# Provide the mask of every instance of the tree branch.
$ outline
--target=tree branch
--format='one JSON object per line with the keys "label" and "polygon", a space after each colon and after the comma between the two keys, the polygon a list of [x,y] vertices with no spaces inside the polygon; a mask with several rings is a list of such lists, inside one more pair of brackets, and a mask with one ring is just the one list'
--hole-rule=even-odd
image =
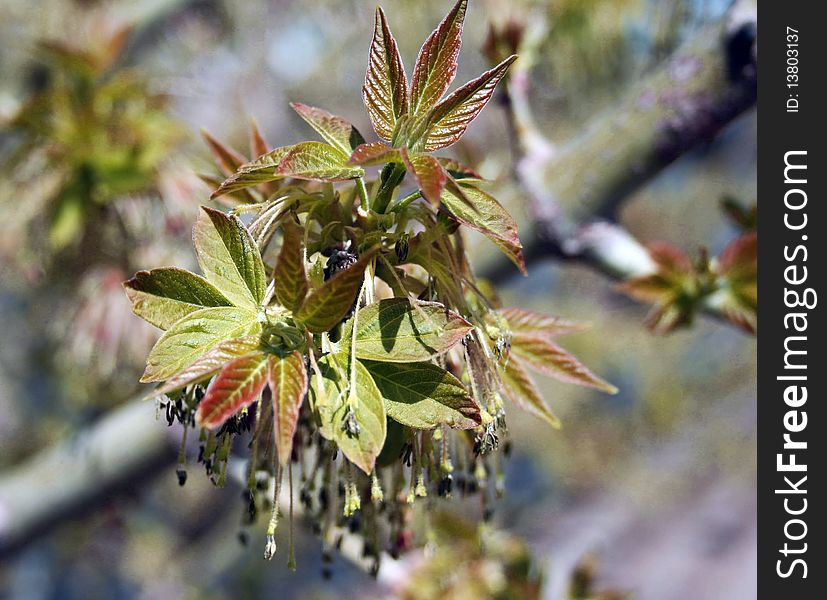
{"label": "tree branch", "polygon": [[[652,273],[654,266],[644,247],[619,225],[608,222],[621,200],[691,148],[712,138],[735,118],[756,104],[757,66],[755,56],[755,11],[734,11],[729,20],[706,29],[683,47],[662,67],[629,93],[620,105],[596,117],[580,136],[559,149],[537,132],[527,99],[530,81],[529,73],[517,63],[504,98],[515,150],[515,176],[528,196],[532,228],[523,238],[527,261],[550,256],[581,261],[612,278],[623,279]],[[488,267],[484,276],[501,281],[514,272],[504,259]]]}

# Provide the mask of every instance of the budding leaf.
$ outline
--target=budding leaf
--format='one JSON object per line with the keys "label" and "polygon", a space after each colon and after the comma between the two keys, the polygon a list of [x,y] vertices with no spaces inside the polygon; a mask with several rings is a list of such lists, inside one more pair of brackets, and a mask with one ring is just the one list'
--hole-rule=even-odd
{"label": "budding leaf", "polygon": [[574,356],[545,337],[524,333],[518,333],[512,337],[511,348],[512,355],[516,354],[525,365],[542,374],[564,382],[595,388],[613,394],[618,391],[616,387],[603,380],[592,372]]}
{"label": "budding leaf", "polygon": [[[422,117],[425,134],[425,152],[431,152],[449,146],[457,141],[465,132],[468,126],[480,113],[492,96],[496,87],[516,58],[512,55],[501,63],[453,92],[433,108],[429,114]],[[413,129],[418,130],[416,124]]]}
{"label": "budding leaf", "polygon": [[331,182],[357,178],[365,174],[361,167],[348,165],[349,154],[330,145],[320,142],[311,141],[297,144],[286,153],[279,164],[277,172],[282,176],[287,176],[299,179]]}
{"label": "budding leaf", "polygon": [[491,195],[473,186],[467,185],[455,185],[445,189],[441,196],[441,203],[447,209],[462,223],[482,233],[498,246],[509,259],[524,273],[526,272],[525,262],[516,222],[504,207]]}
{"label": "budding leaf", "polygon": [[[347,374],[349,370],[346,364],[336,365],[333,356],[329,355],[319,360],[319,367],[323,378],[324,390],[315,389],[317,406],[321,423],[321,434],[327,439],[335,441],[346,457],[367,474],[373,471],[376,459],[383,447],[386,436],[386,418],[384,402],[375,382],[365,367],[357,361],[355,389],[348,392]],[[359,433],[354,433],[348,426],[348,415],[352,412]]]}
{"label": "budding leaf", "polygon": [[348,268],[336,274],[321,286],[310,293],[294,317],[300,321],[313,333],[322,333],[330,330],[342,320],[350,309],[363,282],[365,269],[378,251],[378,247],[363,255],[359,260]]}
{"label": "budding leaf", "polygon": [[403,148],[400,153],[407,170],[415,179],[424,197],[434,205],[438,205],[447,180],[447,174],[436,158],[430,155],[415,153],[409,153],[407,149]]}
{"label": "budding leaf", "polygon": [[193,230],[193,238],[199,263],[208,280],[220,290],[234,305],[257,309],[264,297],[266,286],[264,266],[258,248],[244,225],[238,218],[210,208],[203,207]]}
{"label": "budding leaf", "polygon": [[234,359],[225,365],[206,390],[206,394],[199,404],[195,418],[197,426],[215,430],[242,409],[250,405],[258,399],[267,381],[268,365],[267,354],[259,351]]}
{"label": "budding leaf", "polygon": [[273,401],[277,447],[280,465],[285,466],[290,459],[295,431],[299,415],[299,411],[307,389],[308,380],[304,358],[300,352],[294,352],[284,357],[273,355],[268,356],[269,364],[268,379]]}
{"label": "budding leaf", "polygon": [[411,84],[411,113],[417,115],[424,114],[436,104],[445,92],[456,75],[457,69],[457,60],[461,45],[462,28],[467,6],[467,0],[459,0],[439,25],[430,35],[421,48],[415,66]]}
{"label": "budding leaf", "polygon": [[729,320],[750,333],[755,333],[757,326],[757,234],[753,232],[738,237],[725,248],[718,260],[719,287],[707,301],[711,304],[720,306]]}
{"label": "budding leaf", "polygon": [[283,227],[284,237],[280,253],[277,260],[274,274],[276,298],[283,306],[292,311],[297,311],[302,304],[308,291],[309,286],[305,269],[303,235],[302,228],[288,220]]}
{"label": "budding leaf", "polygon": [[[447,351],[462,339],[474,326],[456,313],[437,303],[414,301],[404,298],[383,299],[359,310],[356,338],[356,356],[361,359],[400,363],[425,361]],[[347,328],[343,334],[346,339],[350,335]]]}
{"label": "budding leaf", "polygon": [[560,428],[561,424],[559,420],[547,405],[535,384],[518,359],[511,357],[500,374],[503,385],[502,390],[509,399],[525,411],[539,417],[555,428]]}
{"label": "budding leaf", "polygon": [[368,65],[363,88],[363,100],[373,127],[379,137],[390,143],[399,118],[408,113],[408,102],[407,79],[396,41],[389,27],[383,11],[379,6],[376,11],[374,34],[369,53]]}
{"label": "budding leaf", "polygon": [[359,131],[349,122],[322,109],[313,107],[300,103],[291,103],[290,106],[328,143],[348,155],[359,145],[364,144],[365,140]]}
{"label": "budding leaf", "polygon": [[134,313],[160,329],[166,330],[183,317],[201,308],[220,306],[231,306],[230,302],[217,288],[201,277],[183,269],[171,267],[138,272],[134,277],[123,284],[128,297],[132,303],[132,309]]}
{"label": "budding leaf", "polygon": [[472,429],[481,423],[480,408],[459,380],[447,371],[431,363],[419,362],[399,364],[371,361],[363,361],[365,366],[372,376],[384,399],[387,415],[401,424],[420,429],[430,429],[440,425],[461,429]]}
{"label": "budding leaf", "polygon": [[259,334],[262,326],[257,320],[257,313],[247,308],[231,307],[211,307],[198,310],[185,316],[166,331],[156,343],[150,352],[141,382],[163,381],[181,372],[207,353],[219,343],[225,340]]}
{"label": "budding leaf", "polygon": [[215,374],[227,363],[236,358],[252,353],[259,349],[260,339],[258,335],[248,336],[248,337],[228,339],[220,342],[189,366],[166,380],[163,384],[154,390],[148,397],[154,397],[174,391],[203,380]]}

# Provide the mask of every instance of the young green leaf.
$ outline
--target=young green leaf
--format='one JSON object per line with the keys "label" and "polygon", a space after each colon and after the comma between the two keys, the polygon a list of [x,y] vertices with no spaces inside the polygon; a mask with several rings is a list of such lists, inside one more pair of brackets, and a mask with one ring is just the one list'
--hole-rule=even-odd
{"label": "young green leaf", "polygon": [[503,385],[502,390],[509,399],[522,409],[541,418],[554,428],[560,428],[561,424],[559,420],[547,405],[535,384],[518,359],[511,357],[500,374]]}
{"label": "young green leaf", "polygon": [[506,321],[513,333],[524,333],[536,335],[544,335],[551,337],[583,331],[589,328],[587,324],[568,320],[558,317],[550,316],[527,309],[511,307],[500,309],[496,312]]}
{"label": "young green leaf", "polygon": [[373,127],[379,137],[390,143],[399,118],[408,113],[408,102],[407,79],[396,41],[393,36],[381,7],[376,7],[374,35],[369,54],[368,65],[362,90],[363,100]]}
{"label": "young green leaf", "polygon": [[479,173],[467,166],[454,159],[442,157],[437,157],[438,161],[449,174],[455,179],[473,179],[475,180],[484,181],[484,178]]}
{"label": "young green leaf", "polygon": [[302,323],[313,333],[320,333],[328,331],[340,322],[349,311],[363,282],[365,269],[378,251],[377,247],[361,256],[359,260],[348,268],[338,273],[318,288],[312,291],[294,317]]}
{"label": "young green leaf", "polygon": [[300,103],[291,103],[290,106],[328,143],[348,155],[359,145],[364,144],[365,140],[359,131],[349,122],[322,109],[313,107]]}
{"label": "young green leaf", "polygon": [[267,354],[259,351],[237,358],[226,364],[208,387],[205,395],[198,406],[195,419],[197,426],[215,430],[242,409],[254,403],[259,397],[267,381],[268,365]]}
{"label": "young green leaf", "polygon": [[283,226],[284,236],[280,253],[277,260],[274,274],[276,298],[283,306],[292,311],[297,311],[302,304],[308,291],[309,286],[306,274],[304,260],[304,245],[302,228],[288,220]]}
{"label": "young green leaf", "polygon": [[285,466],[290,459],[295,432],[300,408],[307,390],[308,378],[304,358],[300,352],[294,352],[284,357],[280,357],[272,354],[268,356],[269,364],[268,379],[273,401],[276,437],[280,465]]}
{"label": "young green leaf", "polygon": [[133,278],[123,283],[126,292],[132,304],[132,312],[164,331],[186,315],[205,307],[230,306],[230,302],[217,288],[201,277],[183,269],[171,267],[137,272]]}
{"label": "young green leaf", "polygon": [[[349,391],[345,373],[349,371],[346,364],[342,364],[337,368],[331,354],[318,361],[325,389],[320,390],[315,388],[315,377],[313,382],[321,425],[320,433],[326,438],[335,441],[346,457],[366,473],[371,473],[385,440],[387,428],[384,402],[375,382],[365,367],[357,361],[355,389]],[[351,411],[359,430],[357,432],[348,426],[348,417]]]}
{"label": "young green leaf", "polygon": [[[422,117],[425,134],[425,152],[431,152],[449,146],[457,141],[464,133],[469,125],[480,113],[492,96],[497,85],[517,56],[512,55],[501,63],[453,92],[433,108],[429,114]],[[414,126],[414,131],[419,128]]]}
{"label": "young green leaf", "polygon": [[400,423],[414,428],[429,429],[442,425],[460,429],[472,429],[481,423],[480,408],[459,380],[447,371],[431,363],[425,362],[418,362],[399,364],[371,361],[363,361],[364,365],[371,374],[385,401],[385,405],[388,416]]}
{"label": "young green leaf", "polygon": [[[404,298],[391,298],[366,306],[359,311],[356,338],[357,358],[398,363],[425,361],[447,351],[462,339],[474,326],[456,313],[437,303],[414,301]],[[347,328],[344,335],[349,336]]]}
{"label": "young green leaf", "polygon": [[298,179],[333,182],[357,178],[365,174],[361,167],[348,165],[349,154],[327,144],[320,142],[311,141],[297,144],[288,151],[279,163],[278,172],[282,176],[288,176]]}
{"label": "young green leaf", "polygon": [[522,272],[526,272],[525,263],[521,243],[519,239],[517,225],[513,218],[503,206],[492,196],[476,187],[468,185],[454,185],[446,187],[441,196],[441,204],[452,213],[458,221],[482,233],[496,244]]}
{"label": "young green leaf", "polygon": [[264,267],[258,248],[243,223],[235,216],[230,216],[220,211],[203,206],[193,231],[193,238],[199,263],[208,281],[217,287],[234,305],[257,309],[264,297],[266,286]]}
{"label": "young green leaf", "polygon": [[430,155],[415,153],[409,153],[407,149],[403,148],[400,153],[407,170],[415,179],[424,197],[434,205],[438,205],[446,184],[447,174],[436,158]]}
{"label": "young green leaf", "polygon": [[593,373],[575,357],[545,337],[523,333],[518,333],[512,337],[511,348],[512,355],[517,355],[526,366],[542,374],[565,382],[594,388],[613,394],[618,391],[616,387],[608,383]]}
{"label": "young green leaf", "polygon": [[277,171],[280,162],[294,146],[284,146],[272,150],[260,156],[253,161],[239,166],[238,171],[222,182],[220,186],[212,193],[211,197],[216,198],[223,195],[236,193],[247,188],[279,180],[285,177]]}
{"label": "young green leaf", "polygon": [[361,145],[354,149],[349,159],[348,164],[352,165],[367,166],[372,166],[389,162],[397,162],[401,161],[400,151],[380,142],[375,142]]}
{"label": "young green leaf", "polygon": [[148,397],[154,397],[171,392],[201,381],[215,374],[226,364],[234,359],[254,352],[259,349],[260,339],[258,335],[229,339],[221,342],[216,345],[204,355],[189,366],[166,380],[163,384],[154,390]]}
{"label": "young green leaf", "polygon": [[259,334],[262,326],[258,321],[256,312],[246,308],[230,307],[211,307],[198,310],[185,316],[168,329],[156,343],[150,352],[141,382],[163,381],[181,372],[207,353],[219,343],[225,340]]}
{"label": "young green leaf", "polygon": [[462,28],[467,6],[467,0],[459,0],[453,8],[427,39],[420,50],[415,66],[411,84],[410,105],[410,112],[415,115],[425,114],[436,104],[445,92],[456,75],[458,57],[461,45]]}

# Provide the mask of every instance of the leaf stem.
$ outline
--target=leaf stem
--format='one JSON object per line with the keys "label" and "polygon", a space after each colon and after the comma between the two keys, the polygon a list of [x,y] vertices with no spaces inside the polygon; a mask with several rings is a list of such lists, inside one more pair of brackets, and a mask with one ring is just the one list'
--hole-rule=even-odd
{"label": "leaf stem", "polygon": [[390,212],[400,212],[414,201],[422,196],[421,190],[417,190],[404,198],[395,203],[390,209]]}
{"label": "leaf stem", "polygon": [[381,214],[385,213],[394,191],[400,184],[406,172],[404,165],[396,163],[389,163],[384,167],[380,177],[380,186],[376,196],[373,208],[375,212]]}
{"label": "leaf stem", "polygon": [[363,177],[359,177],[356,181],[357,192],[358,192],[361,202],[362,207],[366,212],[370,210],[370,202],[365,182]]}

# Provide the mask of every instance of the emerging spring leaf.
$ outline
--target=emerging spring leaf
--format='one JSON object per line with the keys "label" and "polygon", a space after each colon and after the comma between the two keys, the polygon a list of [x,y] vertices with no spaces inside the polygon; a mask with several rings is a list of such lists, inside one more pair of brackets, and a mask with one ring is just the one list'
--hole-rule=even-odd
{"label": "emerging spring leaf", "polygon": [[565,350],[545,337],[523,333],[517,333],[512,337],[511,348],[512,356],[517,355],[525,365],[544,375],[569,383],[591,387],[613,394],[617,392],[617,388],[603,380],[592,372],[575,357]]}
{"label": "emerging spring leaf", "polygon": [[269,385],[272,396],[279,462],[284,467],[290,459],[295,431],[299,415],[299,410],[307,390],[308,378],[303,355],[298,352],[294,352],[284,357],[273,355],[268,356],[269,365],[268,376]]}
{"label": "emerging spring leaf", "polygon": [[269,365],[266,354],[260,351],[234,359],[225,365],[206,390],[206,394],[199,404],[196,414],[196,425],[210,429],[217,429],[228,419],[257,400],[266,384]]}
{"label": "emerging spring leaf", "polygon": [[259,349],[260,341],[258,334],[246,337],[224,340],[216,345],[200,358],[190,365],[168,379],[151,393],[149,397],[157,397],[183,388],[189,385],[203,381],[216,373],[226,364],[234,359],[254,352]]}
{"label": "emerging spring leaf", "polygon": [[217,288],[201,277],[183,269],[171,267],[155,269],[150,271],[139,271],[134,277],[123,284],[132,305],[133,312],[148,322],[163,330],[167,329],[183,317],[202,308],[220,306],[231,306],[230,302]]}
{"label": "emerging spring leaf", "polygon": [[456,75],[458,65],[457,60],[461,46],[462,29],[467,7],[467,0],[459,0],[448,14],[427,39],[420,50],[413,73],[410,97],[411,113],[418,116],[426,113],[436,104],[448,88]]}
{"label": "emerging spring leaf", "polygon": [[496,244],[522,272],[526,273],[525,262],[516,222],[504,207],[492,196],[474,186],[457,184],[453,190],[445,189],[441,196],[442,205],[447,209],[462,223],[482,233]]}
{"label": "emerging spring leaf", "polygon": [[208,280],[219,289],[234,305],[246,307],[257,310],[264,297],[266,286],[264,267],[258,248],[246,228],[236,216],[230,216],[220,211],[203,206],[193,231],[193,239],[196,249],[198,261]]}
{"label": "emerging spring leaf", "polygon": [[561,425],[560,421],[549,408],[535,384],[520,362],[512,357],[506,364],[500,375],[503,384],[502,390],[509,399],[524,410],[539,417],[553,427],[559,429]]}
{"label": "emerging spring leaf", "polygon": [[567,320],[560,317],[550,316],[527,309],[512,307],[497,310],[498,315],[504,319],[511,330],[515,333],[523,333],[555,337],[561,335],[583,331],[588,328],[587,324]]}
{"label": "emerging spring leaf", "polygon": [[141,382],[164,381],[181,372],[207,353],[219,343],[225,340],[259,334],[261,330],[261,324],[257,321],[257,313],[247,308],[231,307],[212,307],[198,310],[185,316],[166,331],[156,343],[150,352]]}
{"label": "emerging spring leaf", "polygon": [[338,273],[321,286],[310,293],[295,316],[297,320],[301,321],[310,332],[317,333],[329,331],[343,319],[350,309],[357,294],[361,288],[366,269],[378,251],[377,247],[364,254],[356,263]]}
{"label": "emerging spring leaf", "polygon": [[364,85],[362,89],[363,100],[372,124],[378,136],[386,142],[390,142],[400,118],[408,113],[408,100],[407,79],[396,41],[393,36],[381,7],[376,8],[374,36],[370,49]]}
{"label": "emerging spring leaf", "polygon": [[[383,299],[359,310],[356,337],[357,357],[361,359],[399,363],[425,361],[446,352],[462,339],[474,327],[467,320],[440,304],[410,300],[405,298]],[[350,334],[349,327],[343,336],[347,339]]]}
{"label": "emerging spring leaf", "polygon": [[349,155],[335,147],[319,142],[311,141],[297,144],[288,151],[279,163],[278,172],[281,176],[308,180],[333,182],[361,177],[364,173],[363,169],[348,165]]}
{"label": "emerging spring leaf", "polygon": [[434,205],[438,205],[448,176],[446,172],[435,157],[429,155],[416,153],[410,153],[404,148],[399,151],[403,161],[408,171],[415,179],[424,197]]}
{"label": "emerging spring leaf", "polygon": [[284,236],[281,250],[277,260],[274,275],[276,297],[283,306],[292,311],[297,311],[301,306],[307,294],[309,286],[305,270],[303,232],[299,226],[289,221],[283,225]]}
{"label": "emerging spring leaf", "polygon": [[[465,132],[468,126],[480,113],[491,98],[496,87],[510,66],[517,57],[512,55],[495,67],[456,90],[444,99],[428,114],[422,117],[426,152],[431,152],[449,146],[458,140]],[[413,130],[418,131],[415,124]]]}
{"label": "emerging spring leaf", "polygon": [[354,151],[357,146],[364,144],[365,140],[359,131],[349,122],[322,109],[313,107],[300,103],[291,103],[290,106],[329,144],[347,155]]}
{"label": "emerging spring leaf", "polygon": [[416,362],[400,364],[372,361],[364,361],[363,363],[372,376],[384,399],[387,413],[389,417],[406,426],[421,429],[431,429],[440,425],[461,429],[472,429],[481,423],[480,408],[459,380],[443,369],[431,363],[425,362]]}
{"label": "emerging spring leaf", "polygon": [[[323,383],[323,389],[314,388],[321,425],[320,433],[327,439],[334,440],[346,457],[368,475],[373,471],[376,459],[384,444],[387,430],[385,407],[382,397],[376,384],[367,369],[357,360],[355,389],[349,394],[345,373],[347,364],[336,364],[334,356],[328,355],[319,361]],[[350,431],[347,425],[347,420],[352,413],[359,426],[358,434]]]}

